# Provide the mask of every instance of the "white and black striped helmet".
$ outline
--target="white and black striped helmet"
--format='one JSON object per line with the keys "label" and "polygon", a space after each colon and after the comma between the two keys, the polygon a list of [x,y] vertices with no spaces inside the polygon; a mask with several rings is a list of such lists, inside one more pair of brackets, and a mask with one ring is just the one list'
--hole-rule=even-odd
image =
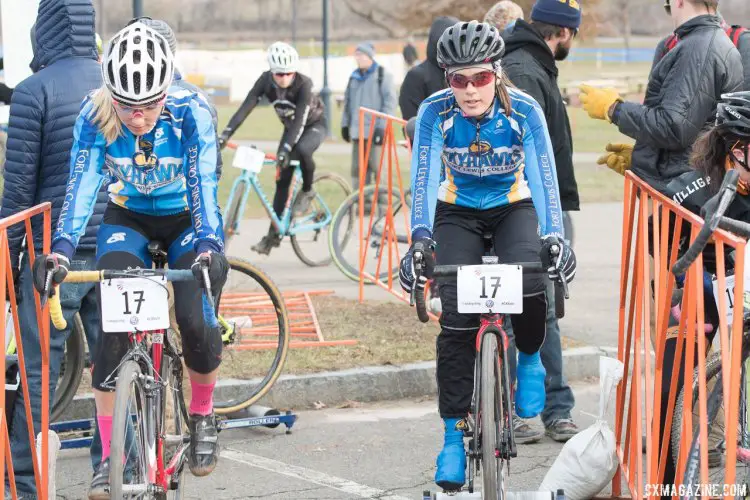
{"label": "white and black striped helmet", "polygon": [[505,44],[498,30],[489,23],[481,23],[475,20],[470,22],[458,22],[444,31],[437,43],[437,62],[443,68],[476,64],[493,63],[499,60],[504,55]]}
{"label": "white and black striped helmet", "polygon": [[172,82],[174,70],[173,56],[167,41],[159,33],[139,21],[125,27],[110,40],[103,54],[102,71],[104,82],[117,101],[127,105],[141,106],[156,102],[165,95]]}
{"label": "white and black striped helmet", "polygon": [[288,44],[283,42],[275,42],[268,48],[267,55],[269,66],[272,73],[292,73],[297,71],[299,59],[298,53],[295,48]]}

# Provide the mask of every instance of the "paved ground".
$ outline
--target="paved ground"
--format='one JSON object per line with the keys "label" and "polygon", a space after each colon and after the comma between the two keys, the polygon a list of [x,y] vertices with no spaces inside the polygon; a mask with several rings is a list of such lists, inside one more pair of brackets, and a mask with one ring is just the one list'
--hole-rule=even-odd
{"label": "paved ground", "polygon": [[[330,409],[301,413],[293,434],[285,435],[280,429],[240,430],[227,431],[221,434],[223,449],[221,461],[214,474],[204,479],[187,478],[187,499],[219,498],[224,499],[388,499],[392,500],[421,499],[422,491],[433,487],[434,459],[441,443],[441,430],[434,400],[418,401],[410,400],[371,405],[347,409]],[[545,437],[540,443],[520,446],[519,457],[511,463],[510,490],[536,489],[563,446]],[[58,499],[83,499],[89,480],[89,461],[85,452],[78,450],[63,452],[58,461]],[[575,417],[585,427],[594,421],[589,414],[597,412],[598,384],[574,384],[577,403]]]}

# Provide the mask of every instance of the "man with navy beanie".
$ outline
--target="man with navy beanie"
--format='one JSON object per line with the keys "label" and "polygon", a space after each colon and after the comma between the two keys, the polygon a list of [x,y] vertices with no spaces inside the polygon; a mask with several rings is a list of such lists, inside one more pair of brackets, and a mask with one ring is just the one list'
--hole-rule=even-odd
{"label": "man with navy beanie", "polygon": [[[557,83],[558,71],[556,61],[564,60],[568,55],[581,23],[581,7],[577,0],[537,0],[532,9],[529,23],[519,18],[506,39],[506,53],[502,61],[503,71],[517,87],[532,97],[540,104],[546,119],[553,148],[564,217],[565,237],[573,244],[573,229],[570,212],[579,210],[579,195],[573,167],[573,147],[570,123],[565,105]],[[563,375],[563,363],[560,332],[555,312],[554,288],[548,287],[547,336],[541,350],[541,358],[547,372],[546,385],[546,404],[541,416],[547,435],[558,441],[566,441],[579,431],[571,416],[575,402],[573,393]],[[540,440],[542,435],[518,417],[514,417],[515,438],[518,443],[530,443]]]}

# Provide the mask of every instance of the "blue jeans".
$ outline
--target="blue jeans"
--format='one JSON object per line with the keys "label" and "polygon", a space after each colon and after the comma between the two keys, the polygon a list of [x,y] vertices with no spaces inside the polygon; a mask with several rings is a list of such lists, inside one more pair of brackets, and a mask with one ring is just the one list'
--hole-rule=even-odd
{"label": "blue jeans", "polygon": [[[93,351],[100,329],[99,311],[96,287],[92,282],[83,284],[62,284],[60,293],[61,303],[68,328],[60,332],[51,325],[50,332],[49,382],[49,401],[51,407],[63,357],[66,340],[71,332],[72,317],[79,312],[85,329],[89,351]],[[34,297],[33,283],[28,258],[19,276],[18,312],[30,399],[36,437],[41,427],[41,353]],[[16,484],[19,495],[25,498],[36,498],[36,493],[32,455],[28,438],[27,417],[25,410],[23,390],[19,387],[13,412],[13,419],[9,434]],[[80,251],[76,254],[71,263],[71,270],[96,270],[95,252]],[[97,429],[90,450],[92,465],[96,470],[101,460],[101,444]]]}
{"label": "blue jeans", "polygon": [[[548,428],[556,419],[565,418],[571,418],[571,412],[575,404],[574,395],[563,374],[563,363],[560,331],[555,312],[554,289],[551,283],[547,289],[547,299],[548,303],[546,323],[546,335],[545,340],[540,350],[541,359],[547,373],[545,381],[546,397],[545,407],[541,415],[542,423]],[[510,371],[512,383],[515,384],[517,355],[511,323],[506,316],[505,329],[510,339],[509,348]]]}

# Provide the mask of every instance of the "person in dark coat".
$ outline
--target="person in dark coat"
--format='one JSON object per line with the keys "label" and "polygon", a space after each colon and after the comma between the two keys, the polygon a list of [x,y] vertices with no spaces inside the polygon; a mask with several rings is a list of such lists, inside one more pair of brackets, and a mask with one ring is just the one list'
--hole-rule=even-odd
{"label": "person in dark coat", "polygon": [[399,94],[399,106],[402,113],[402,117],[406,120],[416,116],[419,106],[423,100],[436,92],[448,88],[445,79],[444,70],[439,67],[437,61],[437,41],[446,29],[458,22],[458,18],[441,16],[434,20],[430,29],[426,51],[427,56],[425,60],[408,71],[402,83]]}
{"label": "person in dark coat", "polygon": [[615,89],[602,89],[581,85],[581,103],[592,118],[606,120],[616,125],[620,132],[636,140],[633,148],[627,145],[608,145],[609,157],[603,160],[615,170],[632,169],[635,174],[659,191],[664,192],[670,181],[689,170],[688,160],[693,144],[704,127],[713,120],[717,102],[722,94],[741,90],[743,83],[743,68],[741,55],[727,36],[717,13],[718,0],[684,0],[667,6],[676,28],[674,33],[680,39],[675,47],[655,62],[651,70],[643,104],[624,101]]}
{"label": "person in dark coat", "polygon": [[[101,86],[101,73],[95,41],[95,13],[91,0],[41,0],[36,21],[34,55],[31,65],[34,74],[18,84],[13,93],[11,101],[2,203],[0,218],[5,218],[44,202],[51,202],[53,227],[64,202],[72,159],[70,153],[73,140],[73,128],[83,99],[91,91]],[[28,258],[24,258],[18,267],[25,231],[23,223],[8,229],[8,241],[19,306],[19,318],[31,407],[36,436],[41,426],[41,355],[32,279]],[[20,498],[36,498],[34,474],[22,391],[19,390],[10,427],[10,442],[16,482]],[[63,312],[69,326],[75,313],[80,312],[91,352],[99,329],[99,308],[94,284],[63,285],[61,289]],[[107,198],[104,192],[100,190],[95,211],[70,267],[75,270],[95,269],[96,234],[100,225]],[[57,331],[51,326],[49,368],[49,397],[52,402],[69,329]],[[32,219],[36,256],[42,252],[42,217]],[[91,461],[98,467],[100,444],[95,437]]]}
{"label": "person in dark coat", "polygon": [[[518,18],[511,30],[505,30],[506,50],[503,60],[503,71],[515,85],[539,103],[547,122],[554,154],[563,212],[566,238],[573,242],[573,229],[570,212],[579,210],[579,195],[573,167],[573,142],[568,114],[557,82],[558,74],[557,61],[565,60],[581,23],[581,10],[577,1],[539,0],[533,6],[530,23]],[[579,431],[571,416],[575,402],[574,395],[563,374],[563,359],[559,324],[555,312],[554,291],[551,286],[548,290],[547,335],[541,351],[542,361],[547,371],[545,408],[541,415],[546,433],[556,441],[566,441]],[[540,440],[543,435],[515,416],[514,421],[516,440],[521,443],[528,443]]]}

